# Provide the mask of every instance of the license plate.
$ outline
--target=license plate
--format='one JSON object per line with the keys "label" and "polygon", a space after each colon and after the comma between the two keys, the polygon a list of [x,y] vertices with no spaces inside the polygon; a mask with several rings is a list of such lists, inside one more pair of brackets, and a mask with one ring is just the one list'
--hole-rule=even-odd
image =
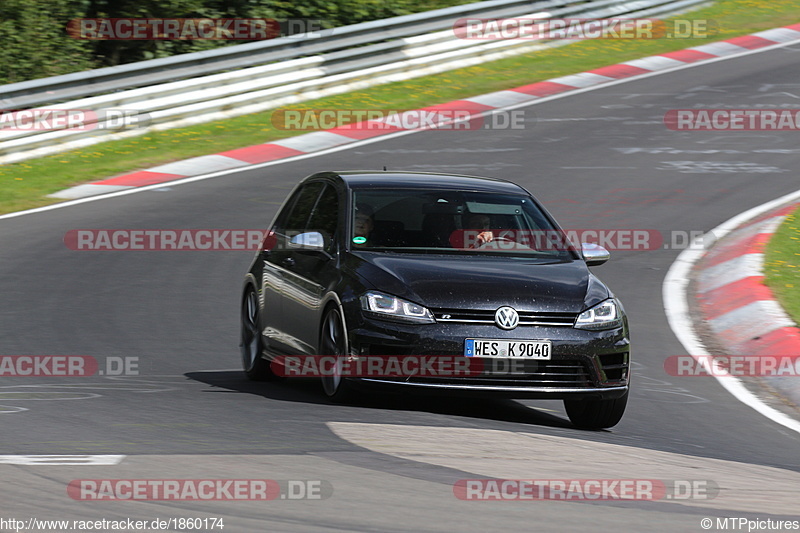
{"label": "license plate", "polygon": [[528,340],[486,339],[466,339],[464,355],[468,357],[509,358],[517,358],[543,360],[551,360],[551,341]]}

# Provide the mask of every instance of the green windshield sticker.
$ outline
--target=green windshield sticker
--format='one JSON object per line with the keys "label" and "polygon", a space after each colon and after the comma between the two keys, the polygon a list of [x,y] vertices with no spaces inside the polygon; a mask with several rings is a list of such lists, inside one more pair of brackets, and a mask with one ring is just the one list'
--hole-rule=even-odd
{"label": "green windshield sticker", "polygon": [[366,237],[361,236],[357,236],[353,238],[353,242],[356,244],[362,244],[366,243],[367,239]]}

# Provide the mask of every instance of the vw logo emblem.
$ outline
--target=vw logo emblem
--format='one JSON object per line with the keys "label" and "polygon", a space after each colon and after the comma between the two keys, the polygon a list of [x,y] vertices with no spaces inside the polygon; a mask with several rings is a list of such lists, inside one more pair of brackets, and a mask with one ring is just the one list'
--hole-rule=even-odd
{"label": "vw logo emblem", "polygon": [[498,309],[495,313],[495,322],[501,329],[510,330],[516,328],[519,323],[519,316],[517,312],[513,307],[505,306]]}

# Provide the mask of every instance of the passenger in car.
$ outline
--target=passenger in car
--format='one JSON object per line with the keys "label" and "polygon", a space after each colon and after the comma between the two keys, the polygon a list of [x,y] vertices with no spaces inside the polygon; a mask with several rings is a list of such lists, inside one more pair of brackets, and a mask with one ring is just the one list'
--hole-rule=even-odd
{"label": "passenger in car", "polygon": [[364,245],[369,244],[370,235],[374,227],[374,212],[371,206],[364,203],[360,203],[356,205],[356,210],[354,222],[354,237],[353,242],[360,245]]}

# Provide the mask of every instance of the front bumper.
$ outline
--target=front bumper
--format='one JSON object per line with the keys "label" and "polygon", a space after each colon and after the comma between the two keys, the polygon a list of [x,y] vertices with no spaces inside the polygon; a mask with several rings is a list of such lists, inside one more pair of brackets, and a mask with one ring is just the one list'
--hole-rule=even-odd
{"label": "front bumper", "polygon": [[569,399],[593,398],[608,399],[620,397],[626,393],[629,385],[630,344],[626,322],[622,327],[604,331],[586,331],[564,326],[520,326],[510,332],[489,324],[436,323],[432,324],[410,324],[380,320],[358,314],[350,323],[358,326],[349,330],[350,353],[352,357],[409,355],[424,356],[463,356],[465,338],[548,340],[552,343],[551,360],[532,360],[479,358],[482,370],[479,375],[421,376],[351,378],[355,385],[365,388],[372,386],[390,387],[397,390],[415,389],[428,393],[460,393],[522,398]]}

